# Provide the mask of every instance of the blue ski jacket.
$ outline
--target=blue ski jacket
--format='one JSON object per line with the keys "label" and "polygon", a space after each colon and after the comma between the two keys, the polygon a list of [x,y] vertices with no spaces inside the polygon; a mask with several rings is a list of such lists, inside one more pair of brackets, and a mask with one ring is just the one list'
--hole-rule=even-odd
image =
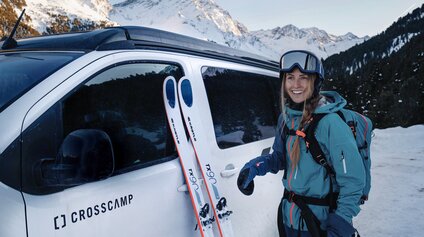
{"label": "blue ski jacket", "polygon": [[[328,161],[334,168],[336,176],[333,180],[333,190],[339,192],[335,214],[341,217],[349,223],[352,223],[352,217],[356,216],[360,210],[359,203],[365,183],[365,170],[353,135],[347,124],[335,113],[346,105],[346,100],[341,97],[337,92],[320,92],[325,97],[326,102],[321,104],[313,113],[324,113],[328,114],[318,124],[315,135],[321,148],[325,155]],[[264,175],[268,172],[276,173],[280,170],[285,170],[285,174],[282,181],[285,188],[299,195],[318,198],[323,198],[330,192],[330,179],[324,167],[316,163],[312,157],[311,153],[307,152],[305,143],[300,137],[300,160],[296,167],[291,166],[290,153],[296,137],[295,135],[287,135],[284,146],[281,137],[282,132],[285,123],[290,129],[297,130],[303,112],[287,108],[285,117],[282,113],[279,118],[276,135],[273,146],[273,153],[258,157],[254,160],[261,162],[256,166],[258,175]],[[307,230],[306,225],[299,225],[300,217],[300,210],[294,203],[284,199],[282,205],[282,216],[285,225],[296,229],[300,228],[303,232]],[[329,207],[322,206],[308,205],[321,223],[321,228],[326,231],[328,223]]]}

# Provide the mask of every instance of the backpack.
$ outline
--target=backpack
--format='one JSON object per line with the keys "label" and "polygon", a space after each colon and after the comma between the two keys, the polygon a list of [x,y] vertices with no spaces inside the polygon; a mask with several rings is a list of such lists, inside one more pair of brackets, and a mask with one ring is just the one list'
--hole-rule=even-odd
{"label": "backpack", "polygon": [[[366,182],[360,202],[362,205],[368,198],[371,185],[371,177],[370,170],[371,166],[370,147],[371,143],[372,123],[369,118],[357,112],[346,109],[341,109],[337,113],[350,128],[355,138],[356,142],[365,170],[366,178]],[[285,125],[282,136],[286,137],[287,134],[300,136],[304,138],[308,150],[310,151],[313,158],[317,163],[323,166],[332,177],[334,177],[335,173],[333,169],[329,164],[315,136],[315,130],[320,120],[328,114],[313,114],[308,124],[304,130],[300,131],[295,131],[291,130]]]}

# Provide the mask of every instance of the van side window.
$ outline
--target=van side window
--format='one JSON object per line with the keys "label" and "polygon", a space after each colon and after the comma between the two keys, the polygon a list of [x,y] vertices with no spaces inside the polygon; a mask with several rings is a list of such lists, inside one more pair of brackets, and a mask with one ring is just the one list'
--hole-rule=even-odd
{"label": "van side window", "polygon": [[92,128],[104,130],[111,138],[115,156],[115,169],[120,173],[156,163],[162,159],[171,155],[176,151],[171,139],[167,141],[167,121],[162,96],[162,85],[165,78],[170,75],[180,79],[183,74],[182,69],[176,65],[153,63],[131,63],[117,66],[103,71],[95,76],[64,101],[63,112],[64,132],[65,136],[75,130],[83,128]]}
{"label": "van side window", "polygon": [[[22,190],[27,193],[40,195],[58,192],[64,188],[45,185],[41,178],[44,174],[40,168],[41,162],[46,159],[55,159],[65,137],[73,131],[80,129],[100,129],[106,132],[111,139],[115,157],[115,175],[168,161],[177,157],[174,143],[171,135],[168,131],[166,116],[162,96],[162,84],[165,78],[170,75],[180,79],[184,75],[181,66],[165,63],[131,62],[107,68],[96,74],[56,103],[28,127],[22,134]],[[15,148],[14,159],[20,162],[16,153],[20,150]],[[1,181],[5,179],[4,175],[0,175]],[[10,176],[11,171],[4,174]],[[18,182],[7,177],[12,182]]]}
{"label": "van side window", "polygon": [[219,147],[223,149],[240,145],[272,137],[275,135],[275,129],[278,118],[279,110],[279,90],[281,82],[278,78],[246,72],[214,67],[202,67],[202,73],[213,120],[216,139]]}

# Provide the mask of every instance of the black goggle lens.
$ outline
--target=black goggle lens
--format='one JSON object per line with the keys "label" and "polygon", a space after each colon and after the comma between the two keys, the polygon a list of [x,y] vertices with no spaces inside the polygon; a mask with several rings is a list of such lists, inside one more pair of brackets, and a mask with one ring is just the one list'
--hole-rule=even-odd
{"label": "black goggle lens", "polygon": [[318,72],[319,70],[317,67],[318,63],[317,58],[312,55],[305,52],[293,52],[283,55],[283,56],[281,60],[281,70],[286,71],[292,70],[294,65],[301,67],[300,69],[307,71],[313,71]]}

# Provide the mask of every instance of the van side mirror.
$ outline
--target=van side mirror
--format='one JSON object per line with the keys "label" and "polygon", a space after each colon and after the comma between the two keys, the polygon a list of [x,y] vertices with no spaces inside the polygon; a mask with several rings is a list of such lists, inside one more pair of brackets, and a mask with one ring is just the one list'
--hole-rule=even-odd
{"label": "van side mirror", "polygon": [[72,132],[66,136],[55,159],[44,159],[40,162],[35,171],[36,177],[41,185],[46,186],[67,187],[105,179],[112,175],[114,171],[114,155],[111,141],[108,135],[103,131],[95,129],[81,129]]}

